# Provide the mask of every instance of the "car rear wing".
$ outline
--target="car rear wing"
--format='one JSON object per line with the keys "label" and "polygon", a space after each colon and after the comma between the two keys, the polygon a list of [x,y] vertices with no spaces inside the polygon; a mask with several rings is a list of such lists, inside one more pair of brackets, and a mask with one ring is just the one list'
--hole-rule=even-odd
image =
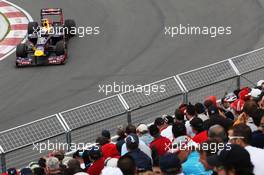
{"label": "car rear wing", "polygon": [[62,15],[63,13],[62,14],[62,9],[60,8],[43,8],[45,9],[41,9],[41,16],[46,15]]}

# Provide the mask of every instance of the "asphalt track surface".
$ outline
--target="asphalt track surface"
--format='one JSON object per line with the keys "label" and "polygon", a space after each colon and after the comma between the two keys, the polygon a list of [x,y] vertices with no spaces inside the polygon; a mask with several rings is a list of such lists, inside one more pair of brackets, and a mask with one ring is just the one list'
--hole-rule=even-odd
{"label": "asphalt track surface", "polygon": [[[251,50],[264,32],[264,11],[258,1],[254,0],[167,0],[23,0],[10,0],[28,11],[38,22],[40,9],[44,7],[62,7],[66,18],[74,18],[79,26],[100,26],[101,34],[97,36],[87,36],[83,38],[75,38],[70,41],[69,50],[69,62],[64,66],[38,67],[18,69],[14,67],[15,54],[0,62],[0,131],[80,105],[105,97],[103,93],[98,93],[98,84],[110,84],[114,81],[132,84],[145,84],[157,80],[185,71],[212,63]],[[164,35],[164,26],[174,26],[181,24],[187,24],[205,26],[232,26],[232,35],[213,38],[202,36],[187,36],[172,38]]]}

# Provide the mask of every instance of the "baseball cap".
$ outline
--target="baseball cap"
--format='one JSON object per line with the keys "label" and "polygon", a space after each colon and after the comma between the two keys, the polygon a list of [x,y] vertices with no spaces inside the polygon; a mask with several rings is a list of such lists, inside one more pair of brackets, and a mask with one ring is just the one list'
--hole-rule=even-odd
{"label": "baseball cap", "polygon": [[142,133],[146,131],[148,131],[148,126],[145,124],[142,124],[138,125],[138,126],[136,130],[139,132]]}
{"label": "baseball cap", "polygon": [[225,96],[224,100],[227,102],[234,102],[237,98],[237,96],[232,92],[230,93],[229,93]]}
{"label": "baseball cap", "polygon": [[7,171],[8,174],[11,175],[17,175],[17,171],[16,168],[9,168]]}
{"label": "baseball cap", "polygon": [[262,92],[260,89],[252,88],[250,93],[249,94],[250,96],[254,98],[258,98]]}
{"label": "baseball cap", "polygon": [[105,167],[102,171],[101,175],[123,175],[122,171],[118,168],[116,167]]}
{"label": "baseball cap", "polygon": [[239,167],[243,167],[247,166],[251,164],[250,160],[250,156],[248,152],[242,147],[236,144],[228,144],[221,150],[219,150],[217,154],[207,157],[207,160],[208,164],[214,167],[221,166],[229,165]]}
{"label": "baseball cap", "polygon": [[126,144],[137,144],[138,146],[139,142],[139,139],[137,135],[133,133],[132,133],[128,135],[125,140]]}
{"label": "baseball cap", "polygon": [[169,174],[178,173],[181,169],[181,164],[180,160],[176,154],[174,153],[168,153],[166,154],[160,158],[160,168],[163,173]]}
{"label": "baseball cap", "polygon": [[264,83],[264,80],[259,80],[257,83],[258,88],[259,87],[263,85],[262,84]]}

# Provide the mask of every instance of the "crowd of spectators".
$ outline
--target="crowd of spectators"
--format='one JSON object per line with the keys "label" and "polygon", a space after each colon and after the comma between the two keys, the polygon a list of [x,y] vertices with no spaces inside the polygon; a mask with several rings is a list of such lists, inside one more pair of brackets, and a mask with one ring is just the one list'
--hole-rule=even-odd
{"label": "crowd of spectators", "polygon": [[206,97],[202,103],[190,104],[181,104],[175,111],[174,115],[164,115],[155,119],[152,125],[148,125],[141,123],[137,126],[130,124],[123,128],[118,128],[117,132],[118,138],[113,141],[109,130],[103,130],[96,140],[96,144],[83,150],[78,150],[71,156],[66,156],[64,152],[60,150],[56,150],[45,157],[40,158],[37,162],[32,162],[25,168],[19,170],[10,167],[4,175],[79,175],[176,175],[264,175],[264,80],[257,82],[257,87],[251,88],[244,88],[227,94],[218,102],[215,96]]}

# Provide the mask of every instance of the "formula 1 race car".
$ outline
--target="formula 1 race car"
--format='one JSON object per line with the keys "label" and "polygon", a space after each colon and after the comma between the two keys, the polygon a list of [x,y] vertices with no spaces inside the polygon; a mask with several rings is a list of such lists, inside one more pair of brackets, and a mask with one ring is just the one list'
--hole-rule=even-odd
{"label": "formula 1 race car", "polygon": [[16,66],[18,67],[40,65],[54,65],[65,64],[67,57],[67,43],[71,37],[75,35],[74,31],[72,31],[76,29],[76,24],[74,20],[64,20],[62,9],[58,8],[50,8],[46,9],[42,9],[40,14],[41,18],[41,26],[36,22],[30,22],[28,25],[28,42],[19,44],[16,49]]}

